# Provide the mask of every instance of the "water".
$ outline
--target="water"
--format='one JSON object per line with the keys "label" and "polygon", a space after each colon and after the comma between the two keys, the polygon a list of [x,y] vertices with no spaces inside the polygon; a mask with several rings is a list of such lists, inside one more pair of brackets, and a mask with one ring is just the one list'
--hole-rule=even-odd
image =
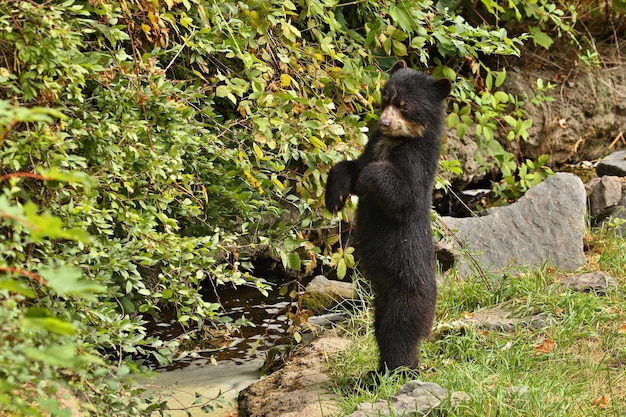
{"label": "water", "polygon": [[[220,300],[228,317],[234,321],[244,316],[255,326],[244,326],[237,332],[227,336],[227,345],[219,348],[201,348],[195,351],[193,355],[188,355],[176,360],[162,369],[157,367],[158,370],[171,370],[189,367],[194,367],[211,364],[212,359],[218,362],[231,361],[237,364],[244,364],[259,358],[265,358],[265,351],[271,347],[288,343],[287,330],[289,323],[285,314],[291,307],[291,303],[278,294],[278,289],[270,292],[267,298],[254,288],[246,287],[240,287],[234,290],[220,291]],[[163,340],[171,340],[183,335],[184,329],[176,321],[175,314],[163,315],[168,318],[162,322],[155,324],[151,330],[151,334]]]}
{"label": "water", "polygon": [[[244,363],[237,363],[232,360],[219,361],[217,366],[206,362],[195,361],[183,368],[154,373],[144,384],[145,389],[160,401],[168,401],[168,413],[173,417],[201,416],[206,417],[223,417],[236,415],[237,406],[236,401],[237,393],[259,379],[259,369],[263,363],[263,359],[257,358]],[[200,406],[208,403],[220,406],[210,413],[205,413]]]}
{"label": "water", "polygon": [[[236,412],[236,399],[238,392],[260,378],[260,371],[265,359],[265,351],[271,347],[290,343],[287,334],[288,320],[285,314],[291,307],[290,302],[278,294],[278,287],[266,297],[259,293],[255,288],[241,287],[234,290],[220,291],[219,296],[227,316],[234,321],[244,316],[256,325],[253,327],[244,327],[237,333],[230,336],[228,345],[218,349],[199,349],[192,355],[185,356],[164,367],[160,367],[144,385],[151,394],[155,395],[162,401],[167,400],[172,417],[187,416],[188,411],[192,416],[217,417],[232,415]],[[176,321],[175,314],[170,314],[169,318],[153,326],[151,334],[165,340],[171,340],[182,335],[184,330]],[[199,406],[219,397],[226,408],[220,408],[209,414],[204,413]],[[212,358],[217,362],[217,366],[212,362]]]}

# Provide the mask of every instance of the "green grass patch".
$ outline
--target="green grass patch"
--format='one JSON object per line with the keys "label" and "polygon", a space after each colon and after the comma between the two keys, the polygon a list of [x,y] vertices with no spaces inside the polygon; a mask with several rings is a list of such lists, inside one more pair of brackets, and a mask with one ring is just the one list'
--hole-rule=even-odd
{"label": "green grass patch", "polygon": [[[604,295],[574,292],[557,283],[563,275],[550,268],[529,271],[517,277],[496,277],[490,284],[491,290],[481,278],[462,279],[454,272],[448,275],[440,286],[435,332],[421,347],[422,368],[419,378],[425,381],[435,382],[452,392],[461,391],[469,395],[469,401],[455,406],[444,406],[444,416],[550,416],[554,417],[625,416],[626,404],[626,302],[622,291],[614,291]],[[384,376],[378,389],[371,390],[359,387],[359,381],[376,366],[378,354],[372,328],[370,312],[366,309],[355,314],[344,326],[344,330],[352,341],[352,346],[332,359],[329,367],[337,391],[340,395],[343,414],[352,413],[358,403],[374,401],[392,396],[411,376]],[[587,271],[602,270],[615,277],[623,289],[625,281],[626,241],[607,230],[587,234],[585,240],[589,262]],[[547,325],[538,328],[520,325],[508,332],[481,329],[464,323],[478,310],[498,306],[514,312],[515,317],[527,317],[535,313],[550,317]]]}

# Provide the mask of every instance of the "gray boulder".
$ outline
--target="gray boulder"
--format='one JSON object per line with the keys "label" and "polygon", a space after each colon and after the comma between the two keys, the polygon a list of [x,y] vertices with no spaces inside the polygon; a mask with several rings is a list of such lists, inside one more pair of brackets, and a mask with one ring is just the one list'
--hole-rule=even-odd
{"label": "gray boulder", "polygon": [[520,267],[540,267],[544,265],[551,265],[565,271],[574,270],[586,264],[586,260],[583,249],[583,236],[585,231],[586,195],[583,183],[577,176],[567,173],[557,173],[531,189],[513,205],[492,210],[489,215],[473,218],[460,218],[442,217],[448,235],[453,232],[454,236],[446,236],[459,251],[459,244],[463,247],[457,265],[457,270],[463,275],[471,274],[471,259],[466,256],[468,252],[483,270],[491,272],[513,272]]}
{"label": "gray boulder", "polygon": [[613,176],[602,176],[604,177],[591,179],[585,187],[586,188],[589,202],[589,211],[592,218],[596,219],[600,219],[608,216],[619,203],[622,197],[622,184],[619,177]]}

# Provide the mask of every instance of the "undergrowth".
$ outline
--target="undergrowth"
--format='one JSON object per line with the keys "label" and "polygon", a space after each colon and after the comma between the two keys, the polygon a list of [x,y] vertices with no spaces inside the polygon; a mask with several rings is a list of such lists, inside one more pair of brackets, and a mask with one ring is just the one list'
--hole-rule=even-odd
{"label": "undergrowth", "polygon": [[[468,395],[467,400],[454,404],[449,403],[442,405],[444,416],[568,416],[623,416],[626,405],[626,311],[623,293],[617,290],[604,294],[582,293],[567,289],[558,283],[564,274],[551,268],[528,270],[518,277],[502,276],[490,292],[478,277],[461,278],[455,271],[448,274],[440,285],[435,330],[432,336],[422,344],[420,379],[438,384],[452,392],[461,391]],[[353,412],[357,404],[391,397],[411,376],[383,376],[380,386],[374,390],[360,388],[358,383],[365,374],[376,366],[377,350],[369,311],[365,309],[354,315],[342,328],[352,342],[350,347],[330,360],[329,369],[339,397],[343,415]],[[622,288],[625,284],[626,240],[606,229],[587,233],[585,240],[589,262],[587,268],[578,272],[601,270],[615,277]],[[485,330],[461,323],[477,311],[497,305],[512,310],[518,318],[540,313],[550,318],[545,326],[538,328],[519,326],[510,332]]]}

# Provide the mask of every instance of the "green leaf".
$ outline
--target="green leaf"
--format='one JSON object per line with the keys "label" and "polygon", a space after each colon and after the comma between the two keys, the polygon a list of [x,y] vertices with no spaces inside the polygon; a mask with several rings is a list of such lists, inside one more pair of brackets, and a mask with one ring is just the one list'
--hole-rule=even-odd
{"label": "green leaf", "polygon": [[51,313],[46,309],[42,308],[33,307],[27,310],[22,321],[24,328],[32,330],[45,330],[59,335],[70,336],[76,334],[76,330],[73,325],[63,320],[53,317]]}
{"label": "green leaf", "polygon": [[393,42],[393,49],[396,56],[403,57],[408,55],[408,52],[406,47],[403,43],[399,41],[394,39]]}
{"label": "green leaf", "polygon": [[499,103],[506,103],[509,101],[509,97],[508,94],[502,91],[495,91],[493,95]]}
{"label": "green leaf", "polygon": [[30,298],[34,298],[35,294],[31,287],[21,280],[17,280],[10,278],[2,278],[0,281],[0,289],[15,293],[16,294],[20,294],[26,297]]}
{"label": "green leaf", "polygon": [[337,265],[337,276],[339,279],[343,279],[346,275],[347,271],[347,266],[344,258],[340,259]]}
{"label": "green leaf", "polygon": [[458,115],[455,113],[449,113],[446,119],[447,121],[447,125],[451,128],[452,128],[456,127],[459,123],[460,120]]}
{"label": "green leaf", "polygon": [[298,271],[301,269],[301,259],[300,257],[297,253],[293,252],[288,254],[287,259],[287,266],[288,268],[293,270]]}
{"label": "green leaf", "polygon": [[[32,239],[37,242],[41,241],[45,237],[56,239],[65,239],[79,241],[83,243],[89,243],[91,239],[90,235],[85,231],[79,228],[67,229],[63,228],[63,223],[59,217],[53,215],[49,212],[45,211],[41,214],[37,214],[38,208],[33,202],[27,202],[23,209],[23,214],[14,219],[30,229]],[[2,216],[2,203],[0,200],[0,216]]]}
{"label": "green leaf", "polygon": [[443,77],[444,77],[452,81],[456,80],[456,72],[451,68],[447,66],[442,66],[441,69]]}
{"label": "green leaf", "polygon": [[73,368],[77,366],[82,362],[76,353],[76,346],[69,344],[65,345],[53,345],[41,348],[31,347],[25,347],[24,352],[29,358],[36,361],[40,361],[50,366],[68,368]]}
{"label": "green leaf", "polygon": [[506,78],[506,70],[505,68],[501,68],[503,69],[497,72],[493,72],[496,74],[495,85],[496,87],[500,87],[504,82]]}
{"label": "green leaf", "polygon": [[548,49],[552,45],[554,41],[544,32],[537,26],[529,26],[529,31],[533,39],[534,44],[542,47]]}
{"label": "green leaf", "polygon": [[61,182],[72,183],[76,183],[80,184],[84,187],[86,192],[87,192],[96,185],[96,181],[91,177],[85,173],[77,171],[60,171],[56,168],[48,169],[39,167],[37,170],[38,173],[43,176],[48,180],[55,180]]}
{"label": "green leaf", "polygon": [[517,119],[509,115],[505,115],[504,117],[503,115],[503,120],[512,127],[515,128],[517,125]]}
{"label": "green leaf", "polygon": [[95,299],[97,293],[103,293],[106,288],[98,283],[87,279],[82,279],[82,271],[78,268],[66,266],[61,266],[54,268],[45,266],[40,268],[38,272],[41,277],[45,279],[49,287],[55,291],[60,296],[64,297],[71,295],[88,299]]}

